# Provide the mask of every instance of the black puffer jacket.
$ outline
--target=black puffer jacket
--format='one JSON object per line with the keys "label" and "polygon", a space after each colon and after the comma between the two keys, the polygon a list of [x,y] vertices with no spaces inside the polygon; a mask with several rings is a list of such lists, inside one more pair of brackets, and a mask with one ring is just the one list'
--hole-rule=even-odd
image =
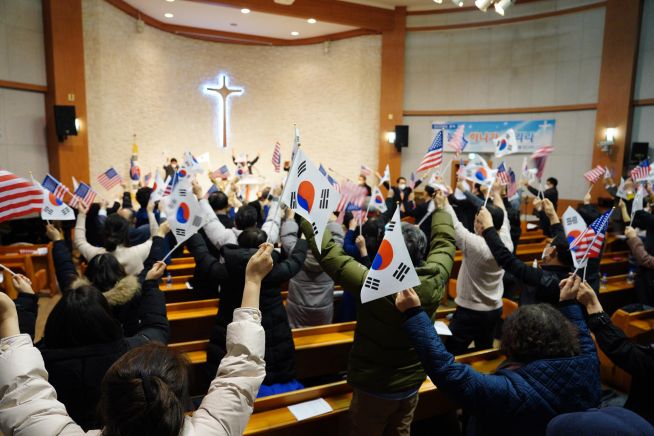
{"label": "black puffer jacket", "polygon": [[[307,242],[299,239],[289,257],[283,261],[279,252],[273,251],[273,269],[262,282],[260,297],[260,308],[262,315],[262,325],[266,334],[265,346],[266,376],[263,383],[267,385],[289,382],[295,378],[294,357],[294,344],[290,327],[281,294],[281,285],[297,274],[302,269],[307,253]],[[195,280],[205,283],[212,282],[215,286],[220,285],[219,311],[212,332],[207,355],[207,368],[211,377],[215,376],[219,364],[226,353],[226,326],[232,321],[233,311],[241,305],[244,284],[246,264],[257,249],[242,248],[236,245],[229,244],[221,248],[224,264],[211,255],[201,236],[195,234],[187,243],[187,247],[196,260]]]}

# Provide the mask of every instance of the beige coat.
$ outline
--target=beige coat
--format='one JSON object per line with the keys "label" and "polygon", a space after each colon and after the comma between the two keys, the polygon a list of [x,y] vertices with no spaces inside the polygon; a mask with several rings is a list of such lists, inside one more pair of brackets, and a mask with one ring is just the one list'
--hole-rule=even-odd
{"label": "beige coat", "polygon": [[[250,308],[235,309],[233,320],[227,327],[227,355],[222,359],[216,378],[212,381],[207,394],[193,416],[186,418],[181,435],[186,436],[199,435],[213,436],[242,435],[253,409],[254,401],[265,374],[264,349],[265,336],[261,323],[261,314],[259,310]],[[23,334],[0,340],[0,431],[4,435],[44,436],[55,435],[75,436],[88,435],[99,436],[102,430],[93,430],[85,433],[67,414],[64,405],[57,400],[55,390],[47,381],[47,374],[41,354],[32,344],[29,335]]]}

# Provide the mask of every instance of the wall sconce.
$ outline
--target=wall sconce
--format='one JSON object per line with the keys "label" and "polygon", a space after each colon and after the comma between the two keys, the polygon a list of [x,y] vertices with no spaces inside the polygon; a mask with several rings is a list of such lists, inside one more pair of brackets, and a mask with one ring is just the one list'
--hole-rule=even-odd
{"label": "wall sconce", "polygon": [[605,141],[600,141],[598,145],[603,152],[608,155],[612,154],[614,143],[615,145],[615,139],[617,135],[617,128],[613,127],[605,128]]}
{"label": "wall sconce", "polygon": [[396,137],[396,133],[393,131],[389,131],[385,134],[387,142],[390,144],[394,144],[395,142]]}
{"label": "wall sconce", "polygon": [[80,119],[79,118],[75,118],[75,126],[77,131],[79,132],[81,128],[81,124],[82,124]]}

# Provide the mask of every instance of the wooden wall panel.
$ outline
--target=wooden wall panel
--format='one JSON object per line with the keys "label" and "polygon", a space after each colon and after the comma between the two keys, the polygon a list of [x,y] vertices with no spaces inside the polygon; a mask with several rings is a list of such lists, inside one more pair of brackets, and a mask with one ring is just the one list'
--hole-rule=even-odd
{"label": "wooden wall panel", "polygon": [[393,183],[400,174],[401,170],[401,153],[396,150],[393,144],[389,144],[386,138],[386,132],[394,131],[395,125],[402,124],[404,96],[404,76],[406,21],[406,7],[395,7],[395,22],[393,30],[382,32],[381,86],[380,109],[379,144],[379,156],[378,169],[381,174],[388,162]]}
{"label": "wooden wall panel", "polygon": [[[81,0],[43,0],[44,32],[48,89],[46,96],[46,113],[48,156],[51,173],[63,183],[70,185],[72,176],[85,181],[89,181],[89,167],[85,80],[82,11]],[[58,142],[54,121],[54,105],[75,105],[77,118],[82,122],[77,136],[71,136],[63,142]]]}
{"label": "wooden wall panel", "polygon": [[[595,131],[595,142],[593,146],[593,166],[599,165],[612,166],[617,162],[618,168],[623,163],[628,152],[631,134],[633,109],[632,104],[643,4],[642,0],[608,0],[606,8],[602,60],[600,74]],[[605,138],[605,131],[606,127],[616,127],[618,131],[613,153],[609,155],[602,152],[596,145]],[[599,182],[593,187],[592,193],[594,198],[600,195],[604,195],[602,186]]]}

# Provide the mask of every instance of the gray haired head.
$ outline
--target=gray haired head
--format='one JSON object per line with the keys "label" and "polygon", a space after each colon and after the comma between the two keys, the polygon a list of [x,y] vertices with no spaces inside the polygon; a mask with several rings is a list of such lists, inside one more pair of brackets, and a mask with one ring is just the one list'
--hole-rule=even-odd
{"label": "gray haired head", "polygon": [[405,222],[401,222],[401,228],[405,243],[412,261],[415,266],[419,265],[425,257],[427,245],[427,239],[423,231],[418,226]]}

